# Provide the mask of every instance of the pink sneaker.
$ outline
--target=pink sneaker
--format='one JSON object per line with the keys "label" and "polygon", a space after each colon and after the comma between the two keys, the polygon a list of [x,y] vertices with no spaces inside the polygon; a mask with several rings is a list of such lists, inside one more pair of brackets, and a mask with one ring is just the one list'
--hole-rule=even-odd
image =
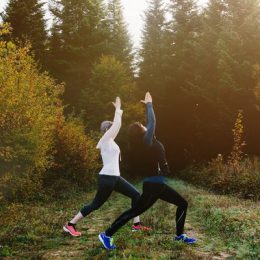
{"label": "pink sneaker", "polygon": [[152,228],[144,226],[140,224],[138,225],[134,226],[136,225],[132,225],[132,231],[151,231],[152,229]]}
{"label": "pink sneaker", "polygon": [[76,237],[81,236],[81,232],[78,232],[75,227],[75,225],[71,225],[65,224],[67,225],[63,226],[63,230],[68,233],[69,233],[73,236]]}

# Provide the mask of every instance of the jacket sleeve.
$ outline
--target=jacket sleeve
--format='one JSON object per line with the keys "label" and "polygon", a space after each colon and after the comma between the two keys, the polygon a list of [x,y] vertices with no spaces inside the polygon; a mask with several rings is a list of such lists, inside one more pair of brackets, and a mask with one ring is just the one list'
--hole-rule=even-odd
{"label": "jacket sleeve", "polygon": [[114,118],[112,126],[108,129],[99,141],[96,147],[97,148],[99,149],[101,147],[102,143],[106,142],[110,139],[115,139],[121,127],[122,122],[122,118],[123,110],[119,109],[116,109],[115,112]]}
{"label": "jacket sleeve", "polygon": [[146,113],[147,127],[146,125],[147,130],[144,137],[144,144],[151,147],[153,139],[155,132],[156,121],[155,114],[153,108],[153,106],[151,102],[150,102],[146,104]]}

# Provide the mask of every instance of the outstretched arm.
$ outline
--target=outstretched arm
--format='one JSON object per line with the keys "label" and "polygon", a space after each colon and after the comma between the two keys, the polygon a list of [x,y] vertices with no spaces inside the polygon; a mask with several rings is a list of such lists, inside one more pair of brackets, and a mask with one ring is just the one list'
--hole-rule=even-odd
{"label": "outstretched arm", "polygon": [[121,109],[121,101],[119,97],[117,97],[115,102],[113,102],[113,104],[115,107],[115,111],[113,123],[111,127],[107,130],[98,143],[97,148],[100,148],[101,143],[103,143],[109,140],[110,139],[115,139],[121,127],[122,121],[122,115],[123,111]]}
{"label": "outstretched arm", "polygon": [[155,133],[156,121],[155,114],[153,109],[152,98],[149,92],[147,92],[144,101],[140,101],[146,104],[146,115],[147,127],[146,125],[147,130],[144,137],[144,144],[150,146],[152,145],[153,138]]}

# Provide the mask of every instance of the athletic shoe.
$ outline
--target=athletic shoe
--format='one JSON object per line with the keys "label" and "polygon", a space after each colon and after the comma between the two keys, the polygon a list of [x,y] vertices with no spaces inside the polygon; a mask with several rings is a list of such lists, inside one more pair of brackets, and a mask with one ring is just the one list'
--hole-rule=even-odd
{"label": "athletic shoe", "polygon": [[104,231],[103,233],[100,233],[98,237],[99,237],[99,239],[105,248],[110,250],[111,249],[115,249],[116,247],[117,246],[113,245],[113,238],[105,235]]}
{"label": "athletic shoe", "polygon": [[139,224],[140,225],[132,225],[132,229],[133,233],[135,231],[151,231],[152,229],[152,228],[144,226]]}
{"label": "athletic shoe", "polygon": [[67,225],[63,226],[63,230],[66,232],[71,234],[72,236],[76,237],[81,236],[81,232],[78,232],[76,229],[75,225],[71,225],[65,224]]}
{"label": "athletic shoe", "polygon": [[188,244],[192,244],[196,243],[197,240],[194,238],[189,237],[185,234],[181,234],[180,236],[176,236],[175,239],[176,241],[180,241],[184,242]]}

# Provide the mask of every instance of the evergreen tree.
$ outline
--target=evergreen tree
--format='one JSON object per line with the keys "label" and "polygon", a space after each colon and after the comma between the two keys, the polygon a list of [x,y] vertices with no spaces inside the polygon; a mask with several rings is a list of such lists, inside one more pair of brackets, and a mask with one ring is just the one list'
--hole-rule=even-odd
{"label": "evergreen tree", "polygon": [[48,68],[49,72],[55,76],[55,78],[62,82],[63,78],[63,71],[61,70],[63,57],[62,48],[62,44],[63,44],[60,31],[59,29],[59,25],[54,20],[51,29],[51,34],[49,38],[48,45],[48,53],[47,60]]}
{"label": "evergreen tree", "polygon": [[155,95],[155,93],[162,92],[163,83],[163,79],[165,74],[165,64],[168,53],[166,52],[167,48],[165,34],[165,11],[164,4],[162,0],[150,0],[148,8],[145,14],[145,24],[143,32],[142,42],[142,46],[140,52],[140,60],[141,60],[139,65],[140,69],[139,78],[139,84],[142,89],[152,91]]}
{"label": "evergreen tree", "polygon": [[205,11],[203,19],[203,33],[200,42],[202,46],[200,55],[202,58],[200,63],[201,75],[201,81],[200,85],[203,86],[205,94],[216,103],[220,101],[222,105],[229,107],[228,110],[233,104],[233,109],[237,109],[242,105],[241,95],[253,95],[252,89],[255,87],[255,81],[252,76],[253,66],[259,62],[260,36],[260,16],[259,1],[233,1],[227,0],[219,1],[211,0]]}
{"label": "evergreen tree", "polygon": [[[51,52],[54,56],[52,60],[50,60],[51,66],[55,68],[54,71],[55,76],[66,83],[64,96],[66,104],[70,104],[76,108],[79,108],[79,101],[82,90],[88,82],[92,65],[102,53],[106,52],[106,40],[108,37],[108,30],[105,21],[105,12],[103,2],[103,0],[55,0],[51,10],[55,19],[55,28],[52,29],[53,34],[50,40],[51,46]],[[56,49],[56,44],[60,44],[60,47]]]}
{"label": "evergreen tree", "polygon": [[47,34],[45,26],[44,13],[43,7],[44,3],[42,3],[38,0],[10,0],[4,13],[3,18],[4,22],[10,23],[12,28],[12,37],[17,38],[22,41],[29,40],[32,46],[32,49],[35,54],[36,58],[42,62],[43,62],[45,51],[45,46],[47,38]]}
{"label": "evergreen tree", "polygon": [[173,76],[170,81],[170,85],[168,91],[173,92],[173,88],[177,88],[181,90],[186,91],[186,94],[193,94],[197,87],[197,71],[196,71],[198,59],[198,50],[199,48],[198,39],[200,35],[200,20],[198,14],[198,10],[194,0],[172,0],[170,3],[170,11],[172,19],[168,26],[168,38],[172,40],[172,43],[170,47],[170,70],[167,72],[172,74]]}
{"label": "evergreen tree", "polygon": [[121,62],[128,68],[131,73],[132,67],[133,57],[132,48],[132,44],[129,37],[125,22],[123,17],[121,1],[119,0],[109,0],[107,10],[107,18],[109,29],[109,37],[108,41],[109,49],[109,54],[115,56],[116,59]]}
{"label": "evergreen tree", "polygon": [[[232,128],[234,117],[238,109],[243,109],[245,112],[245,117],[249,117],[256,112],[254,107],[256,102],[253,90],[256,84],[255,80],[253,76],[254,65],[259,63],[259,34],[260,30],[259,23],[259,18],[260,12],[259,5],[259,1],[242,1],[221,0],[223,1],[210,0],[208,5],[204,11],[202,19],[203,25],[200,41],[199,56],[202,58],[198,59],[200,96],[204,99],[204,108],[201,115],[201,124],[205,130],[203,135],[209,139],[207,143],[211,143],[211,150],[229,150],[232,142],[231,136],[228,130]],[[215,137],[210,137],[212,132],[216,133]],[[253,127],[248,125],[248,130]],[[215,140],[222,140],[216,143]],[[258,124],[256,120],[254,125]]]}
{"label": "evergreen tree", "polygon": [[236,56],[237,61],[237,65],[234,69],[234,78],[241,89],[248,90],[251,92],[256,83],[252,76],[252,72],[254,64],[259,64],[260,60],[260,4],[259,0],[250,0],[252,1],[243,0],[233,1],[229,0],[225,0],[228,10],[228,19],[230,22],[233,33],[233,40],[230,45],[230,49],[232,49]]}
{"label": "evergreen tree", "polygon": [[227,80],[228,77],[231,81],[230,75],[226,74],[231,72],[227,67],[231,60],[230,53],[226,44],[227,40],[226,36],[228,36],[228,30],[230,30],[230,26],[227,21],[227,17],[226,12],[227,9],[225,4],[222,0],[220,1],[214,0],[210,0],[207,7],[202,15],[202,34],[200,39],[200,43],[202,47],[199,50],[199,54],[201,58],[199,61],[199,66],[198,66],[200,70],[199,74],[201,75],[200,81],[201,91],[210,99],[214,99],[218,96],[216,92],[218,90],[219,82],[227,82],[225,79],[221,80],[220,77],[225,66],[228,69],[227,70],[224,76]]}
{"label": "evergreen tree", "polygon": [[[165,89],[165,93],[159,92],[160,100],[164,103],[157,108],[164,116],[161,120],[160,125],[161,131],[161,135],[165,136],[166,140],[172,148],[194,154],[196,147],[193,146],[193,141],[197,139],[199,129],[196,128],[198,119],[194,113],[194,109],[198,99],[199,93],[198,78],[199,80],[198,67],[198,62],[199,58],[198,53],[200,47],[199,43],[199,39],[201,32],[201,24],[197,6],[194,0],[173,0],[169,3],[167,19],[168,18],[165,32],[166,46],[167,51],[165,67],[160,76]],[[169,118],[175,124],[169,124]],[[179,153],[180,156],[188,156],[183,154]],[[171,136],[178,136],[176,139]]]}

